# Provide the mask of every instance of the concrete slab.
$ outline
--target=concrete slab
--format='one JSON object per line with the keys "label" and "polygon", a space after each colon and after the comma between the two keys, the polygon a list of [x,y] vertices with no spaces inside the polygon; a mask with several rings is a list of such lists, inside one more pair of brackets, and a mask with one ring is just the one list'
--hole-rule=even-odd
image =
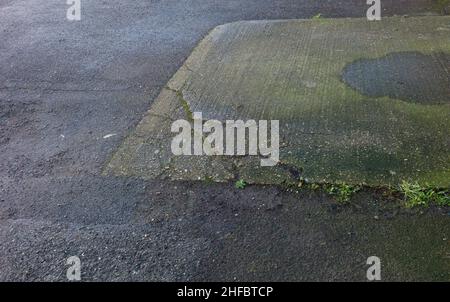
{"label": "concrete slab", "polygon": [[[404,178],[447,188],[450,184],[450,97],[449,89],[450,16],[408,18],[398,17],[384,18],[379,22],[369,22],[365,19],[330,19],[275,21],[244,21],[218,26],[201,42],[163,90],[141,122],[124,142],[105,167],[104,173],[140,177],[148,179],[165,178],[176,180],[204,180],[225,181],[241,178],[251,183],[273,184],[298,181],[301,177],[311,182],[364,183],[370,185],[394,185]],[[260,167],[260,158],[252,156],[174,156],[171,151],[171,140],[175,135],[170,130],[173,120],[190,119],[192,112],[202,112],[203,119],[232,120],[280,120],[280,163],[274,167]]]}

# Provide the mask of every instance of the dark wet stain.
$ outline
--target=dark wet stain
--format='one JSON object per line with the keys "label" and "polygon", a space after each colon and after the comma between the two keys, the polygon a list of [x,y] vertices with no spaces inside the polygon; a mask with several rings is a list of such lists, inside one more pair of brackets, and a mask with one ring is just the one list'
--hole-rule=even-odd
{"label": "dark wet stain", "polygon": [[375,59],[364,59],[358,60],[349,64],[344,68],[342,76],[344,82],[361,93],[368,96],[375,97],[381,97],[386,96],[404,101],[425,104],[444,104],[450,102],[450,79],[449,75],[450,65],[450,54],[444,53],[434,53],[430,55],[426,55],[418,52],[398,52],[389,54],[381,58]]}
{"label": "dark wet stain", "polygon": [[301,167],[297,167],[288,163],[281,163],[281,161],[278,165],[283,169],[286,171],[288,171],[293,178],[297,181],[298,181],[301,179],[301,175],[303,172],[303,168]]}

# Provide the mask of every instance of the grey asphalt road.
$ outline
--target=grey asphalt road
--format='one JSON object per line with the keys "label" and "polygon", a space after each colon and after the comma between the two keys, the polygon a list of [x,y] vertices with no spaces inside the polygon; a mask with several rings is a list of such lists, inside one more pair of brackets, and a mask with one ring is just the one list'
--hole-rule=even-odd
{"label": "grey asphalt road", "polygon": [[[351,206],[341,207],[321,192],[288,192],[280,187],[252,186],[240,191],[229,184],[150,181],[128,178],[100,176],[104,164],[142,117],[158,93],[203,36],[216,25],[238,20],[308,18],[319,13],[326,17],[365,17],[366,0],[324,1],[218,0],[82,1],[81,21],[69,22],[66,18],[66,0],[2,0],[0,7],[0,281],[66,281],[67,257],[78,256],[82,264],[82,280],[211,281],[366,280],[367,257],[375,255],[382,259],[384,280],[450,280],[448,240],[450,221],[446,210],[437,208],[421,211],[404,210],[378,192],[366,190],[358,194]],[[432,14],[430,1],[405,1],[383,0],[384,14]]]}

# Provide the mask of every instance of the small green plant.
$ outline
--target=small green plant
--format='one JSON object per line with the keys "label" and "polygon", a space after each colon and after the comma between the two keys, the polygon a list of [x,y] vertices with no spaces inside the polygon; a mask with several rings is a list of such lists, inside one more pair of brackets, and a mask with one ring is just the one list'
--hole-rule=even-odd
{"label": "small green plant", "polygon": [[335,196],[336,200],[341,203],[348,203],[353,195],[355,193],[359,190],[359,186],[353,186],[343,183],[345,184],[331,185],[330,185],[325,188],[326,192],[330,195]]}
{"label": "small green plant", "polygon": [[320,13],[317,14],[312,17],[313,20],[316,20],[322,18],[322,14]]}
{"label": "small green plant", "polygon": [[247,184],[244,180],[240,179],[237,182],[236,180],[235,187],[238,189],[244,189],[247,185]]}
{"label": "small green plant", "polygon": [[443,190],[441,191],[436,192],[435,197],[435,203],[439,206],[450,206],[450,194],[447,192]]}
{"label": "small green plant", "polygon": [[419,206],[428,207],[432,202],[440,206],[450,206],[450,198],[448,192],[443,190],[437,190],[431,187],[427,186],[421,186],[418,182],[412,183],[404,180],[400,186],[400,190],[403,194],[405,198],[406,202],[406,207],[411,208]]}

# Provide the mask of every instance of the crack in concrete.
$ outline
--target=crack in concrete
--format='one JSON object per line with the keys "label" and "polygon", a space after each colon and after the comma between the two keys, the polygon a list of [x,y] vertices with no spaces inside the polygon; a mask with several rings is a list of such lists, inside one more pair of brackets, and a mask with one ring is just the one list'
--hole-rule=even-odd
{"label": "crack in concrete", "polygon": [[165,88],[173,92],[177,96],[184,111],[188,120],[188,121],[193,122],[193,113],[188,102],[184,97],[182,90],[182,88],[179,90],[174,89],[168,86],[165,87]]}

